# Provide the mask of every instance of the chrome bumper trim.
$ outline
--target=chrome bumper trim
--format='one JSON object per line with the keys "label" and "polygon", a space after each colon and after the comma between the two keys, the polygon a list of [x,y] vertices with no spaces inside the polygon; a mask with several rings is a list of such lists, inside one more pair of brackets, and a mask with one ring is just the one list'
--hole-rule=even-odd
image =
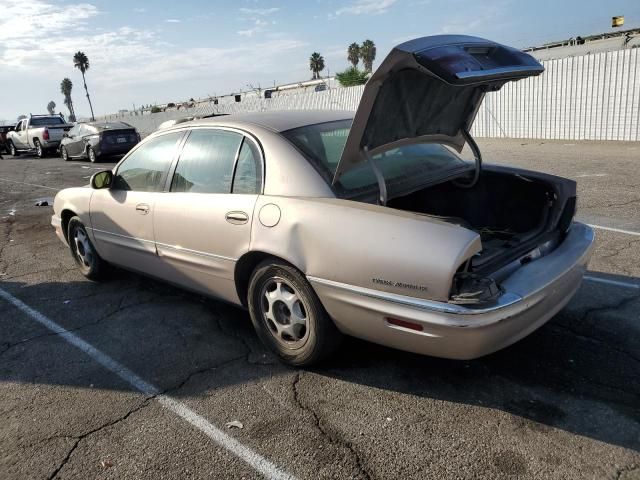
{"label": "chrome bumper trim", "polygon": [[311,276],[307,276],[308,281],[325,285],[368,297],[398,304],[404,306],[422,310],[461,315],[478,315],[493,312],[510,306],[522,300],[522,297],[513,293],[507,292],[500,296],[498,300],[489,307],[479,308],[476,309],[458,305],[395,294],[347,284]]}

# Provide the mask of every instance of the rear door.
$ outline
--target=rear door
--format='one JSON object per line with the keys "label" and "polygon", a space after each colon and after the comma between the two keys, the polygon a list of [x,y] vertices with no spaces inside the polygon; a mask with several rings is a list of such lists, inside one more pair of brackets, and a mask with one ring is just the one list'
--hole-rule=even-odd
{"label": "rear door", "polygon": [[81,125],[76,125],[67,133],[68,137],[63,143],[63,144],[67,151],[68,155],[72,156],[76,156],[80,155],[81,151],[80,145],[82,144],[81,139],[79,135]]}
{"label": "rear door", "polygon": [[219,297],[232,302],[237,302],[234,275],[236,260],[249,249],[253,210],[258,196],[262,189],[263,160],[257,142],[239,132],[227,129],[197,128],[191,131],[175,167],[168,193],[159,196],[155,202],[154,229],[158,254],[171,274],[171,280],[188,288]]}
{"label": "rear door", "polygon": [[184,132],[173,132],[155,137],[142,144],[123,160],[116,168],[113,185],[110,189],[95,190],[91,198],[90,209],[92,233],[97,250],[105,260],[128,268],[153,275],[161,276],[154,240],[153,229],[154,206],[159,195],[162,195],[170,167],[175,158],[178,145]]}

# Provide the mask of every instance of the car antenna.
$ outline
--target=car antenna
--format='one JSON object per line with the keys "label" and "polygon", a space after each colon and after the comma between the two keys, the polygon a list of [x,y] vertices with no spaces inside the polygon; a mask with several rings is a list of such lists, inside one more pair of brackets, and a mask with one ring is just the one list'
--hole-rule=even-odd
{"label": "car antenna", "polygon": [[363,153],[366,159],[370,165],[372,169],[377,180],[379,192],[378,204],[386,207],[387,199],[387,192],[386,183],[383,175],[381,171],[371,155],[370,155],[368,147],[364,145],[363,149]]}

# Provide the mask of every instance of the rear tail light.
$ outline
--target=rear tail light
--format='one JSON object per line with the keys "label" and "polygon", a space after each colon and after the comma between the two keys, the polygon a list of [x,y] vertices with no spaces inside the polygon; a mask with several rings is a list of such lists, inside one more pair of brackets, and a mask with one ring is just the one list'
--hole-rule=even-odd
{"label": "rear tail light", "polygon": [[45,126],[43,133],[43,140],[49,140],[49,138],[50,138],[48,129]]}

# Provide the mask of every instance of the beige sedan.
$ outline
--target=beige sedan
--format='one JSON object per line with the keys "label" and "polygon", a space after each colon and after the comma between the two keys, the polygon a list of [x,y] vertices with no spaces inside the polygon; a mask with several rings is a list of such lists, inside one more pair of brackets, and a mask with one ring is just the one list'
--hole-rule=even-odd
{"label": "beige sedan", "polygon": [[[52,224],[85,276],[98,281],[110,264],[148,275],[247,308],[260,338],[287,363],[307,366],[332,354],[344,334],[409,351],[455,359],[475,358],[503,348],[535,330],[561,309],[578,289],[593,247],[593,231],[574,221],[576,186],[573,181],[530,171],[485,165],[469,130],[484,94],[510,81],[542,73],[542,67],[529,55],[486,40],[461,35],[418,38],[395,48],[368,82],[357,112],[329,111],[268,112],[228,116],[182,123],[156,132],[135,147],[113,170],[95,173],[89,186],[62,190],[55,198]],[[456,153],[467,143],[476,156],[474,163],[463,161]]]}

